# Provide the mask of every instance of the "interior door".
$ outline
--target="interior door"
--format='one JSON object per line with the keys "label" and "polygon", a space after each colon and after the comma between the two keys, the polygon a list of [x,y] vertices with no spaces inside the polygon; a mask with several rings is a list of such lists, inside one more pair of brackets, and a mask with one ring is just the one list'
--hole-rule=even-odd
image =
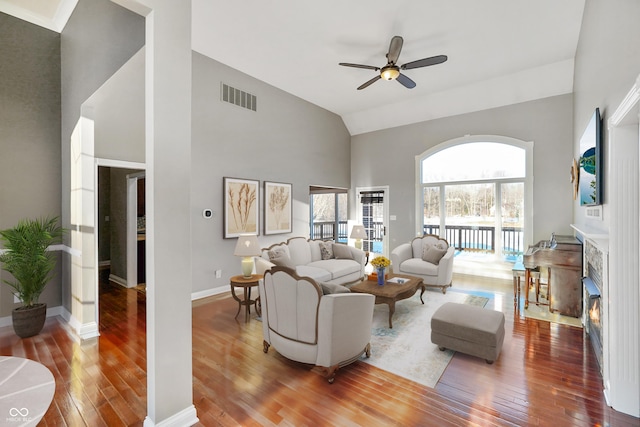
{"label": "interior door", "polygon": [[388,187],[377,187],[373,188],[356,188],[358,203],[358,222],[363,225],[367,233],[367,239],[363,239],[363,250],[377,254],[388,256],[388,240],[387,236],[388,224],[388,206],[389,192]]}

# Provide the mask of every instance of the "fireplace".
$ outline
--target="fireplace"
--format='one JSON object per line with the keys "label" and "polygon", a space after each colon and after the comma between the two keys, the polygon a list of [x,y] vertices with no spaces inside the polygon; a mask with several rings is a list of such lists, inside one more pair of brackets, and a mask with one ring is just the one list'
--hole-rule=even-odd
{"label": "fireplace", "polygon": [[[601,374],[603,371],[603,332],[601,318],[601,284],[595,274],[594,277],[583,277],[583,282],[585,301],[585,329],[588,334],[591,344],[597,359]],[[594,269],[589,269],[590,272]]]}

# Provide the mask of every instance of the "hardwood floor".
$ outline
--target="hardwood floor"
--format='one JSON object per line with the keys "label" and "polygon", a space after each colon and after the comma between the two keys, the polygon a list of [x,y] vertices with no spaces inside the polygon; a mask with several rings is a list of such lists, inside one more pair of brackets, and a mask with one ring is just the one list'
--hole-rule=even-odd
{"label": "hardwood floor", "polygon": [[[193,397],[201,426],[258,426],[276,425],[299,426],[433,426],[640,426],[640,420],[617,412],[606,406],[596,360],[581,329],[524,318],[513,306],[511,281],[456,275],[453,288],[480,289],[493,293],[492,308],[504,311],[506,318],[506,338],[500,358],[492,365],[457,352],[434,390],[361,362],[356,362],[340,370],[332,386],[304,365],[286,360],[271,349],[268,354],[263,354],[261,323],[253,319],[245,324],[242,312],[236,321],[237,303],[227,294],[196,301],[193,305]],[[48,318],[42,334],[23,340],[14,335],[11,325],[0,329],[0,354],[25,357],[41,362],[52,371],[57,381],[54,400],[40,426],[100,426],[141,425],[146,415],[145,298],[144,293],[103,282],[100,299],[100,337],[80,343],[74,341],[61,318]]]}

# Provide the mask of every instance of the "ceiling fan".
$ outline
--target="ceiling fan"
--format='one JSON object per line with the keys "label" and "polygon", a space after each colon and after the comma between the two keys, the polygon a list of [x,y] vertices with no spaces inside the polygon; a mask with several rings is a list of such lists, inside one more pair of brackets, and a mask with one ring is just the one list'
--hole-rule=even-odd
{"label": "ceiling fan", "polygon": [[370,69],[376,71],[380,71],[379,75],[364,83],[356,89],[361,90],[369,86],[380,79],[391,80],[396,80],[407,88],[411,89],[415,87],[416,83],[411,79],[399,71],[404,70],[419,68],[439,64],[444,62],[448,59],[446,55],[440,55],[422,59],[406,63],[400,66],[396,65],[403,45],[403,38],[400,36],[394,36],[391,40],[388,53],[386,54],[387,64],[381,68],[375,66],[347,63],[339,63],[339,65],[344,66],[357,68]]}

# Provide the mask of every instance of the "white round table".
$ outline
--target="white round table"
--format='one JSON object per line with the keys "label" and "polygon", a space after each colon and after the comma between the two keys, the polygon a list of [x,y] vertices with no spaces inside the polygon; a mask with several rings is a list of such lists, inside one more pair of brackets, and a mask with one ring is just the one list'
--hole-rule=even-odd
{"label": "white round table", "polygon": [[45,414],[52,402],[55,391],[55,380],[49,369],[40,363],[27,359],[16,357],[0,356],[0,425],[32,426],[36,426]]}

